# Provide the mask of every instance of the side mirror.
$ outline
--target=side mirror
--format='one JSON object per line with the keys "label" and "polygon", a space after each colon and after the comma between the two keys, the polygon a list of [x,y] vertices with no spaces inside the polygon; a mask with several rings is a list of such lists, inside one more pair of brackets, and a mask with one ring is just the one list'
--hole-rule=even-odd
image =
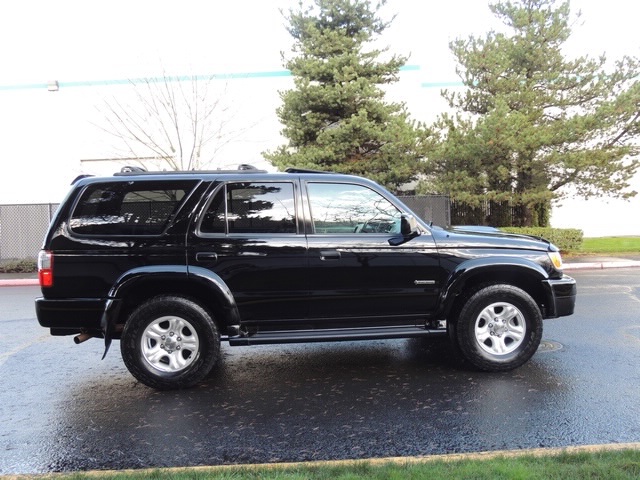
{"label": "side mirror", "polygon": [[413,238],[419,234],[418,225],[415,219],[412,215],[402,214],[401,217],[401,234],[405,237],[409,237]]}
{"label": "side mirror", "polygon": [[400,230],[401,236],[397,236],[393,238],[389,239],[389,244],[393,246],[397,246],[409,241],[414,238],[420,235],[419,227],[417,222],[413,216],[408,214],[402,214],[401,217]]}

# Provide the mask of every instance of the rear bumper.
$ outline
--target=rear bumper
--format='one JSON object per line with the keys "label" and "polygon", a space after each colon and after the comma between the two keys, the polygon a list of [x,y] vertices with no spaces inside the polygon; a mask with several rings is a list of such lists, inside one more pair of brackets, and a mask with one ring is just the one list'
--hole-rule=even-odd
{"label": "rear bumper", "polygon": [[71,299],[57,300],[40,297],[35,300],[35,308],[38,321],[42,327],[50,328],[52,334],[72,335],[81,331],[92,331],[101,330],[101,322],[106,306],[106,299]]}
{"label": "rear bumper", "polygon": [[576,281],[571,277],[565,275],[560,279],[549,279],[544,281],[548,291],[549,305],[546,306],[546,318],[553,318],[571,315],[574,313],[577,290]]}

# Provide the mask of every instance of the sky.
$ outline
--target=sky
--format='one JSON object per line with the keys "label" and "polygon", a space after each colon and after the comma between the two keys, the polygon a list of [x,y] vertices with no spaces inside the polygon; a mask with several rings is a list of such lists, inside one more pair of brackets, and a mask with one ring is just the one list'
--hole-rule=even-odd
{"label": "sky", "polygon": [[[0,6],[0,134],[3,138],[4,167],[0,179],[0,203],[59,202],[68,188],[68,178],[85,172],[78,162],[103,155],[95,128],[90,126],[101,94],[118,95],[118,87],[101,90],[87,85],[158,75],[164,72],[177,75],[259,74],[255,80],[229,80],[239,119],[257,127],[227,154],[250,164],[266,149],[276,148],[282,141],[275,111],[279,104],[278,90],[290,88],[290,80],[270,78],[268,73],[283,72],[282,53],[289,54],[292,42],[283,13],[297,6],[298,0],[47,0],[9,0]],[[447,46],[453,39],[484,35],[487,31],[502,28],[488,8],[487,0],[388,0],[381,13],[386,18],[396,17],[379,42],[393,53],[409,56],[407,64],[414,67],[390,93],[392,101],[405,101],[414,119],[430,123],[446,106],[439,93],[442,86],[458,82],[454,59]],[[606,55],[611,62],[626,54],[640,56],[640,37],[637,32],[640,3],[627,0],[572,0],[572,12],[582,11],[565,46],[567,57]],[[625,212],[632,206],[607,200],[589,205],[592,215],[610,219],[610,210]],[[563,226],[580,226],[587,221],[574,215],[577,203],[570,201],[554,215]],[[16,180],[26,169],[41,172],[42,182],[26,193]],[[52,80],[60,82],[60,92],[46,92],[46,83]],[[640,235],[640,220],[630,229]],[[640,191],[640,175],[634,186]],[[639,198],[631,205],[640,206]]]}
{"label": "sky", "polygon": [[[202,69],[204,73],[269,71],[282,68],[281,51],[288,52],[291,42],[282,13],[297,5],[297,0],[176,0],[23,0],[3,2],[0,35],[0,85],[14,85],[44,82],[48,80],[73,81],[147,76],[161,65],[178,73]],[[394,52],[411,56],[409,63],[421,65],[425,81],[442,82],[457,80],[447,44],[453,39],[481,33],[498,26],[485,0],[389,0],[382,12],[386,17],[397,16],[382,38]],[[605,52],[611,57],[625,53],[640,54],[640,44],[637,33],[637,20],[640,16],[640,3],[627,0],[572,0],[572,11],[582,11],[582,19],[575,25],[573,38],[567,44],[571,50],[596,56]]]}

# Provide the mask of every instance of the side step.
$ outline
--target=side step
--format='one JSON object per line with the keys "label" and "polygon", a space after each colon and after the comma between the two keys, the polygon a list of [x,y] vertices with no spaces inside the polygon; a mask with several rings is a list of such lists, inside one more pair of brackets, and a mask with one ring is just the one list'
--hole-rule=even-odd
{"label": "side step", "polygon": [[412,325],[410,326],[396,326],[330,329],[264,331],[248,335],[228,337],[229,344],[233,346],[261,345],[268,344],[293,343],[323,342],[386,339],[412,338],[439,335],[446,333],[446,329],[429,329]]}

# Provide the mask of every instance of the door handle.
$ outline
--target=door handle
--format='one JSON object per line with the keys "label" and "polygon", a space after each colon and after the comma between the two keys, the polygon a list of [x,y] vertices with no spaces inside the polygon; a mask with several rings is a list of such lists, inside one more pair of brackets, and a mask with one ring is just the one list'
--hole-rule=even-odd
{"label": "door handle", "polygon": [[339,251],[333,250],[329,250],[325,251],[320,251],[320,259],[324,261],[329,260],[337,260],[341,258],[341,255]]}
{"label": "door handle", "polygon": [[196,253],[196,261],[201,262],[206,262],[217,261],[217,254],[214,252],[200,252]]}

